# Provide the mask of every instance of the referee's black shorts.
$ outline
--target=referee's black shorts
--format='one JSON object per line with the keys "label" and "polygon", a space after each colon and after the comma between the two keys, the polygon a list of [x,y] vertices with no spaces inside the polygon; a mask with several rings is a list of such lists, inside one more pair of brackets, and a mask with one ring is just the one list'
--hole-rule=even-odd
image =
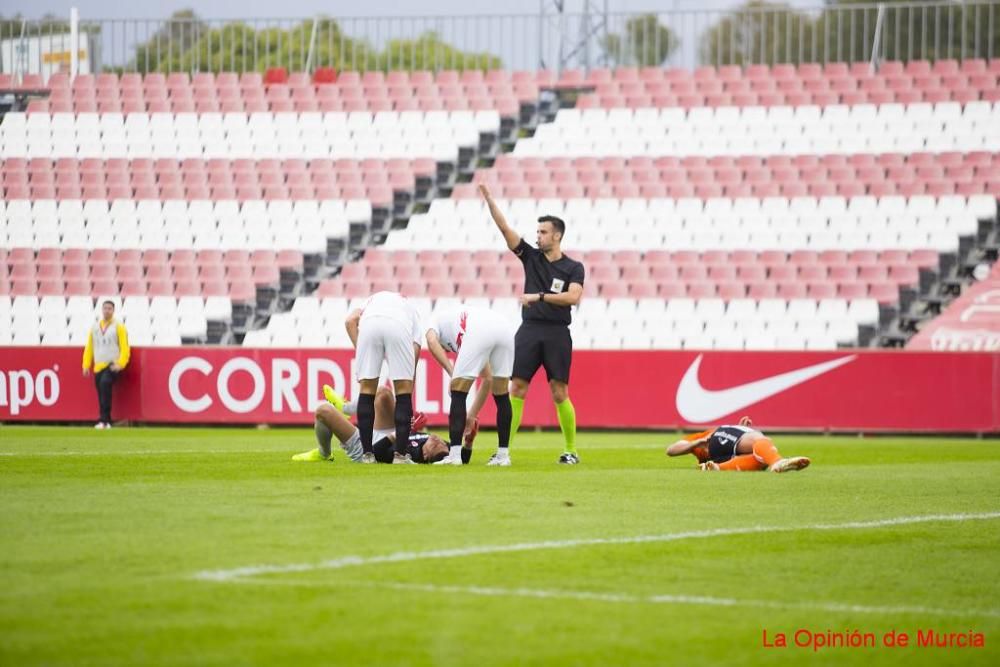
{"label": "referee's black shorts", "polygon": [[515,356],[513,370],[513,377],[530,381],[540,367],[544,366],[549,380],[561,381],[568,384],[569,380],[572,355],[572,340],[569,327],[564,324],[544,323],[524,321],[515,335]]}

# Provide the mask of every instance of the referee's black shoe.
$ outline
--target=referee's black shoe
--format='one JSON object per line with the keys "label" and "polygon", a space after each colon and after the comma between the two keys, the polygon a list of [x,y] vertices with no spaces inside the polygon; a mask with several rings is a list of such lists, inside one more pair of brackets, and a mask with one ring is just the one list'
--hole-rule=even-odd
{"label": "referee's black shoe", "polygon": [[571,465],[575,465],[580,463],[579,457],[575,453],[565,452],[560,456],[558,463],[562,464]]}

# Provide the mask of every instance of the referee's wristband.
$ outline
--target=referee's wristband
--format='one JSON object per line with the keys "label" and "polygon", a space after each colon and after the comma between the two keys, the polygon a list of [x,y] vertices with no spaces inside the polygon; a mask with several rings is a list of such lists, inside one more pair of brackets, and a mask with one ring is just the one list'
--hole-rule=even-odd
{"label": "referee's wristband", "polygon": [[544,303],[545,292],[541,292],[537,295],[539,296],[539,301],[542,303]]}

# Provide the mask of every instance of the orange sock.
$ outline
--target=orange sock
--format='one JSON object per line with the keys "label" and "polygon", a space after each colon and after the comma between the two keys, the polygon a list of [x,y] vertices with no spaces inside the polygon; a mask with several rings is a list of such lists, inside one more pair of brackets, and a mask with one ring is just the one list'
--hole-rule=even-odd
{"label": "orange sock", "polygon": [[781,457],[773,442],[768,438],[758,438],[753,445],[753,455],[759,460],[768,466],[774,465]]}
{"label": "orange sock", "polygon": [[699,463],[704,463],[710,458],[707,446],[703,445],[699,445],[692,449],[691,452],[698,459]]}
{"label": "orange sock", "polygon": [[765,467],[763,463],[756,458],[754,454],[748,454],[744,455],[738,455],[723,463],[719,464],[719,469],[726,471],[754,471],[761,470]]}

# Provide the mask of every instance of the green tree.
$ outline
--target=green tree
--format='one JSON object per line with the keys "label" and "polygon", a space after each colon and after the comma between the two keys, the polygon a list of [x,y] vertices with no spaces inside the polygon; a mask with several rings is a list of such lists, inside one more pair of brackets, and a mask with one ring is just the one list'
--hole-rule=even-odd
{"label": "green tree", "polygon": [[[974,2],[919,4],[897,0],[883,0],[886,7],[878,55],[880,60],[891,60],[987,58],[1000,56],[1000,4],[993,2]],[[835,4],[829,2],[817,21],[817,30],[822,44],[820,57],[828,61],[870,61],[875,40],[878,12],[874,7],[857,7],[861,0],[842,0]]]}
{"label": "green tree", "polygon": [[208,30],[208,26],[200,20],[193,10],[185,9],[173,13],[154,34],[145,41],[135,47],[135,55],[130,68],[141,72],[156,71],[176,71],[181,58],[197,43]]}
{"label": "green tree", "polygon": [[54,34],[69,31],[69,21],[64,18],[47,12],[39,19],[25,19],[20,13],[7,18],[0,14],[0,39],[19,38],[22,34],[22,29],[25,37]]}
{"label": "green tree", "polygon": [[385,49],[378,57],[378,68],[385,70],[401,69],[406,70],[425,70],[454,69],[458,70],[477,69],[481,70],[501,68],[501,61],[497,56],[483,52],[464,52],[443,41],[435,31],[427,31],[414,40],[395,39],[388,42]]}
{"label": "green tree", "polygon": [[[283,67],[290,71],[327,66],[340,70],[401,69],[484,69],[501,67],[500,59],[490,54],[464,52],[445,42],[435,32],[428,32],[413,40],[390,40],[381,54],[364,41],[348,37],[334,19],[306,20],[286,28],[270,27],[257,30],[244,22],[231,22],[218,27],[208,26],[189,10],[175,15],[152,38],[138,47],[130,68],[142,71],[263,71],[270,67]],[[310,48],[314,54],[309,61]]]}
{"label": "green tree", "polygon": [[668,26],[660,22],[655,14],[646,14],[631,18],[627,21],[621,34],[613,33],[606,35],[601,41],[601,46],[606,56],[614,65],[659,66],[679,47],[680,41],[676,33]]}
{"label": "green tree", "polygon": [[812,60],[816,47],[813,22],[807,14],[795,10],[787,4],[753,0],[729,13],[703,34],[699,48],[700,61],[704,64],[715,65],[741,65],[758,64],[795,63]]}

